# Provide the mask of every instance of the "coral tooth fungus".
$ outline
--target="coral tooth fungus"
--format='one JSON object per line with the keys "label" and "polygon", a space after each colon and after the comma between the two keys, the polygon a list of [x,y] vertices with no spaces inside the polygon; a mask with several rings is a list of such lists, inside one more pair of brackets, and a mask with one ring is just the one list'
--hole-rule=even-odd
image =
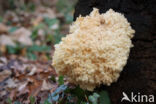
{"label": "coral tooth fungus", "polygon": [[78,17],[75,22],[71,25],[70,30],[70,32],[66,37],[62,38],[62,40],[59,44],[55,45],[55,50],[52,64],[55,68],[58,75],[63,75],[67,78],[70,83],[73,83],[77,85],[80,85],[81,88],[93,91],[93,89],[101,84],[108,85],[108,86],[113,82],[117,81],[117,80],[120,75],[120,73],[123,69],[127,62],[128,57],[130,52],[130,48],[133,47],[131,40],[135,31],[131,28],[130,24],[127,20],[122,14],[115,12],[111,9],[107,11],[107,12],[103,14],[99,14],[99,13],[98,9],[94,8],[90,15],[85,17]]}

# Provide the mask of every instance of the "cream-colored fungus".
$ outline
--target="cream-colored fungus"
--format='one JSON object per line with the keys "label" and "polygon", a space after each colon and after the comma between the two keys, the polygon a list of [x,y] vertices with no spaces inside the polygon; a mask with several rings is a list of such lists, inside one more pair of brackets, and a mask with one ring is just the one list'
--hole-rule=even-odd
{"label": "cream-colored fungus", "polygon": [[66,37],[62,38],[62,40],[59,44],[55,45],[55,50],[52,64],[55,68],[58,75],[64,75],[68,80],[70,82],[77,85],[80,85],[81,88],[86,89],[92,91],[95,87],[100,85],[101,84],[108,85],[108,86],[113,82],[117,81],[124,66],[126,65],[128,57],[129,57],[130,49],[133,46],[131,40],[135,31],[131,28],[130,24],[127,20],[122,14],[115,12],[111,9],[106,12],[107,13],[100,14],[98,10],[99,9],[94,8],[90,15],[85,17],[78,17],[75,22],[71,25],[70,30],[70,32]]}

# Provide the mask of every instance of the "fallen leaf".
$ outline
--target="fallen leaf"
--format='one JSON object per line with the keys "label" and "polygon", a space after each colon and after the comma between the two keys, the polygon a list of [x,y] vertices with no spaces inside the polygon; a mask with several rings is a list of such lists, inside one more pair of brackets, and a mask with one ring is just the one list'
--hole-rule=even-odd
{"label": "fallen leaf", "polygon": [[42,81],[40,81],[34,80],[33,83],[29,84],[28,86],[30,93],[29,91],[29,96],[32,95],[33,96],[37,96],[41,89]]}
{"label": "fallen leaf", "polygon": [[57,24],[55,24],[49,27],[53,30],[55,30],[59,28],[59,24],[55,23]]}
{"label": "fallen leaf", "polygon": [[23,84],[18,88],[18,91],[22,91],[27,85],[28,83],[27,82]]}
{"label": "fallen leaf", "polygon": [[23,27],[22,27],[18,29],[11,34],[11,35],[13,39],[14,40],[24,45],[28,45],[28,46],[33,44],[33,43],[30,36],[31,36],[31,31],[30,31],[27,29]]}
{"label": "fallen leaf", "polygon": [[7,50],[5,45],[0,45],[0,52],[2,53],[6,53]]}
{"label": "fallen leaf", "polygon": [[2,23],[0,23],[0,33],[4,33],[8,32],[8,27]]}
{"label": "fallen leaf", "polygon": [[43,19],[40,15],[39,17],[38,17],[32,22],[33,26],[38,26],[39,24]]}
{"label": "fallen leaf", "polygon": [[45,80],[44,80],[42,84],[41,91],[49,90],[52,89],[52,85],[48,82]]}
{"label": "fallen leaf", "polygon": [[38,31],[38,35],[43,38],[44,38],[45,34],[44,36],[44,30],[43,29],[39,29]]}
{"label": "fallen leaf", "polygon": [[45,7],[39,7],[41,6],[37,7],[35,13],[34,14],[41,17],[45,17],[52,18],[56,18],[56,13],[54,9],[49,8]]}
{"label": "fallen leaf", "polygon": [[9,70],[4,70],[0,72],[0,82],[1,82],[5,79],[9,77],[11,75],[11,71]]}
{"label": "fallen leaf", "polygon": [[27,75],[31,76],[34,75],[37,71],[37,69],[38,68],[34,67],[30,70],[32,71]]}
{"label": "fallen leaf", "polygon": [[4,63],[5,65],[7,62],[7,61],[6,57],[0,57],[0,62]]}
{"label": "fallen leaf", "polygon": [[14,80],[10,78],[10,80],[9,78],[6,82],[8,88],[16,88],[17,86],[17,85]]}
{"label": "fallen leaf", "polygon": [[1,97],[7,94],[8,93],[4,90],[0,93],[0,97]]}
{"label": "fallen leaf", "polygon": [[16,90],[12,90],[10,93],[10,97],[8,98],[12,99],[16,98]]}
{"label": "fallen leaf", "polygon": [[4,46],[8,45],[11,46],[15,46],[15,44],[11,37],[10,36],[2,35],[0,37],[0,45],[6,45]]}

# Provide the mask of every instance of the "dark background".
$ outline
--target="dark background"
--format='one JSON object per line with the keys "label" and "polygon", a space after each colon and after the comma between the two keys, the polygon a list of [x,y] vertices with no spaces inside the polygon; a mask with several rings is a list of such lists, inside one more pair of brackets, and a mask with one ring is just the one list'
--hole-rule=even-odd
{"label": "dark background", "polygon": [[[136,94],[139,92],[142,94],[151,95],[155,95],[156,93],[156,0],[79,0],[75,8],[74,21],[81,13],[82,17],[87,15],[92,11],[94,7],[98,8],[100,11],[100,13],[104,13],[111,8],[116,11],[124,14],[125,16],[131,24],[132,28],[136,31],[134,38],[132,40],[134,46],[131,50],[127,65],[125,67],[118,81],[110,86],[111,87],[104,86],[100,86],[104,89],[107,89],[109,92],[109,96],[110,94],[112,104],[121,104],[122,92],[124,92],[129,95],[133,92]],[[126,104],[128,103],[126,102],[122,102]]]}

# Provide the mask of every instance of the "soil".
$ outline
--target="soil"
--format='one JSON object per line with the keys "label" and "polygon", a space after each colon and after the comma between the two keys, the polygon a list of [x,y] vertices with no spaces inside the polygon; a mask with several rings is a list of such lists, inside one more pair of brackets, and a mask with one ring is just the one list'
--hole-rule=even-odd
{"label": "soil", "polygon": [[[100,13],[104,13],[109,9],[111,8],[116,11],[124,14],[125,16],[131,24],[132,28],[136,31],[135,36],[132,41],[134,45],[134,46],[131,50],[129,59],[127,64],[122,72],[120,77],[117,82],[108,87],[109,86],[101,86],[100,89],[107,89],[109,93],[109,95],[111,99],[112,104],[121,104],[121,102],[122,96],[123,98],[122,92],[125,92],[129,97],[133,91],[137,96],[139,92],[141,96],[142,95],[155,95],[156,93],[156,0],[79,0],[75,8],[74,19],[75,20],[81,13],[82,17],[87,15],[92,11],[93,7],[99,8],[100,12]],[[128,104],[128,102],[122,102],[124,104]]]}

